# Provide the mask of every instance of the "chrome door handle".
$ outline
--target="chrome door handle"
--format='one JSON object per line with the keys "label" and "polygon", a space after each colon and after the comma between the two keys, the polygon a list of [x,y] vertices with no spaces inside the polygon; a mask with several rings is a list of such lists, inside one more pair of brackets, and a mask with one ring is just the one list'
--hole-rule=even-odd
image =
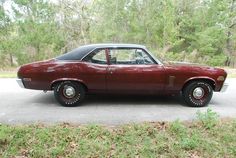
{"label": "chrome door handle", "polygon": [[114,68],[109,68],[109,71],[114,71],[116,69]]}
{"label": "chrome door handle", "polygon": [[115,69],[116,68],[109,68],[108,70],[110,73],[111,75]]}

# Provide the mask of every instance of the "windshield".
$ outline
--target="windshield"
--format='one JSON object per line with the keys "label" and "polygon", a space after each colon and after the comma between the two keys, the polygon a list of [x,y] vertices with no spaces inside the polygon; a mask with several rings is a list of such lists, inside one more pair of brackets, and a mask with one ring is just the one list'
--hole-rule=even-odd
{"label": "windshield", "polygon": [[163,62],[163,60],[158,56],[157,56],[156,52],[155,55],[151,52],[147,50],[146,50],[151,56],[158,64],[162,64]]}

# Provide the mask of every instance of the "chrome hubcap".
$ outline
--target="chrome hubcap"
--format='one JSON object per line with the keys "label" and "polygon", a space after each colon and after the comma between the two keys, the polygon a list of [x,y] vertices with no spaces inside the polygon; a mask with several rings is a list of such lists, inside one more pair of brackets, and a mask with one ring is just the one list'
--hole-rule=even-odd
{"label": "chrome hubcap", "polygon": [[65,97],[69,98],[73,98],[75,95],[75,91],[74,87],[70,86],[65,86],[63,90],[63,93]]}
{"label": "chrome hubcap", "polygon": [[204,96],[205,92],[204,94],[204,89],[200,87],[198,87],[194,89],[193,92],[193,97],[196,99],[200,99]]}

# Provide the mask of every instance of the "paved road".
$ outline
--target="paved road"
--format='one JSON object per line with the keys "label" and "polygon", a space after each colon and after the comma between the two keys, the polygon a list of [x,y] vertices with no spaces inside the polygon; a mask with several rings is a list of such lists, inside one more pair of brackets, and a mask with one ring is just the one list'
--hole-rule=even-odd
{"label": "paved road", "polygon": [[[83,105],[78,107],[68,108],[59,106],[55,100],[52,92],[43,93],[42,91],[36,91],[19,88],[14,79],[0,79],[0,123],[14,124],[37,123],[45,123],[49,124],[56,123],[68,122],[76,124],[99,123],[97,124],[115,125],[134,122],[155,121],[169,121],[178,119],[183,120],[190,120],[196,118],[196,113],[198,110],[202,111],[206,111],[208,107],[200,108],[193,108],[185,106],[180,97],[159,97],[151,96],[153,97],[128,96],[124,97],[116,96],[88,96]],[[236,117],[236,79],[228,79],[227,81],[230,85],[226,93],[215,93],[210,103],[209,107],[220,114],[221,117]]]}

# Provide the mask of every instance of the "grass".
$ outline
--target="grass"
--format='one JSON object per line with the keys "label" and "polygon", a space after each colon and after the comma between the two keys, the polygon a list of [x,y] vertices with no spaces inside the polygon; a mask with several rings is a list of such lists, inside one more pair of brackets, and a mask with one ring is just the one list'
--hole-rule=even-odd
{"label": "grass", "polygon": [[6,71],[1,71],[0,74],[0,78],[16,78],[17,77],[17,73],[14,71],[8,71],[4,72]]}
{"label": "grass", "polygon": [[236,120],[229,119],[227,120],[219,120],[217,114],[216,114],[210,110],[204,113],[197,112],[198,120],[193,122],[182,122],[178,121],[170,122],[145,123],[125,125],[117,127],[107,127],[96,125],[75,126],[66,124],[52,126],[36,125],[24,125],[20,126],[0,125],[0,157],[74,157],[161,157],[236,157]]}
{"label": "grass", "polygon": [[228,76],[226,77],[231,78],[236,78],[236,74],[228,74]]}

